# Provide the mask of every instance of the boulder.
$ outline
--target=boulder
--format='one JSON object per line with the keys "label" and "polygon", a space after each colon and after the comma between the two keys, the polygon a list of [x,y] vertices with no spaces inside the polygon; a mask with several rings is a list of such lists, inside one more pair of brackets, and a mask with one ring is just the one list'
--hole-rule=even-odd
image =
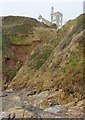
{"label": "boulder", "polygon": [[13,91],[13,89],[9,89],[5,91],[8,93],[12,93]]}
{"label": "boulder", "polygon": [[46,108],[44,111],[49,112],[54,114],[61,113],[66,113],[67,109],[64,107],[60,105],[54,105],[56,106]]}

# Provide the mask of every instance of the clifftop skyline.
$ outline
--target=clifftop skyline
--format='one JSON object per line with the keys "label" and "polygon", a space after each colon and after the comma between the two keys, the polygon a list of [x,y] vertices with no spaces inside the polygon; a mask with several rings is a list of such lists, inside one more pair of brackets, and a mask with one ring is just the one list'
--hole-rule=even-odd
{"label": "clifftop skyline", "polygon": [[[78,1],[80,2],[76,1],[78,2],[55,2],[56,1],[50,2],[52,1],[46,2],[43,1],[39,2],[38,1],[36,2],[37,1],[33,2],[32,1],[30,2],[31,1],[25,2],[17,2],[19,1],[15,2],[17,1],[13,2],[6,2],[6,4],[5,4],[4,0],[2,3],[1,1],[0,8],[0,16],[7,16],[11,15],[16,16],[25,16],[35,18],[37,19],[40,13],[44,18],[45,18],[50,21],[50,12],[51,6],[54,6],[55,10],[56,11],[60,11],[62,12],[64,16],[63,17],[64,21],[62,22],[65,23],[70,19],[73,19],[77,17],[81,14],[83,13],[83,0],[82,2]],[[68,8],[68,12],[67,10]]]}

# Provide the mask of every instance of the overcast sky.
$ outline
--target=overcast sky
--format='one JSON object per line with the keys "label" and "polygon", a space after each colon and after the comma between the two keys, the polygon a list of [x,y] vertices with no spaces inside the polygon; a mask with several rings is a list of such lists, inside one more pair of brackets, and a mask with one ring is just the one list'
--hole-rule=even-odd
{"label": "overcast sky", "polygon": [[[39,14],[43,15],[42,16],[50,21],[50,17],[51,7],[53,6],[56,12],[57,11],[61,11],[59,12],[63,13],[63,23],[64,23],[70,19],[74,19],[75,18],[81,14],[83,13],[83,0],[2,0],[2,1],[0,0],[0,16],[6,16],[10,15],[19,16],[25,16],[29,17],[38,18]],[[58,2],[59,1],[61,2]]]}

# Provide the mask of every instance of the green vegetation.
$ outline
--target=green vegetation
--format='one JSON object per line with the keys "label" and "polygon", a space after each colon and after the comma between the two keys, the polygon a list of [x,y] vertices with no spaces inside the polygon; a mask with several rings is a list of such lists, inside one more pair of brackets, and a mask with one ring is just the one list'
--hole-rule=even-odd
{"label": "green vegetation", "polygon": [[[36,37],[37,36],[41,39],[39,40],[44,40],[46,42],[47,41],[51,41],[49,40],[53,38],[54,40],[55,35],[54,37],[54,33],[52,33],[50,29],[46,29],[40,28],[39,30],[39,28],[35,30]],[[55,32],[55,31],[54,30],[54,32]]]}
{"label": "green vegetation", "polygon": [[28,24],[24,23],[24,24],[14,26],[11,30],[11,33],[15,34],[19,33],[17,34],[28,34],[34,31],[33,26],[32,26]]}
{"label": "green vegetation", "polygon": [[0,34],[0,44],[2,44],[2,34]]}
{"label": "green vegetation", "polygon": [[[2,31],[3,35],[2,33],[3,42],[2,40],[3,48],[3,79],[4,83],[10,84],[8,83],[11,81],[25,61],[28,56],[29,58],[30,53],[35,49],[38,44],[41,44],[41,42],[46,40],[48,38],[45,38],[50,32],[51,34],[50,30],[51,31],[48,26],[44,25],[44,24],[37,21],[36,19],[24,17],[13,16],[9,16],[7,17],[3,17],[2,22],[3,26]],[[44,62],[41,63],[43,64],[47,58],[48,56],[48,55],[46,56],[44,55],[45,58],[43,58],[44,60]],[[42,28],[43,30],[44,31],[39,34],[38,30],[39,31],[43,31],[40,29]],[[46,34],[45,37],[43,38],[41,38],[45,35],[44,34]],[[0,41],[1,43],[1,39],[0,37]],[[43,33],[43,36],[41,34]],[[36,65],[39,66],[41,65]],[[47,29],[48,27],[48,31]],[[0,47],[1,49],[1,45]],[[43,54],[45,54],[44,52]],[[44,30],[45,29],[47,30]],[[49,33],[48,32],[49,30]]]}
{"label": "green vegetation", "polygon": [[69,61],[69,63],[72,69],[75,70],[76,70],[80,61],[80,59],[77,55],[73,55],[73,57],[72,55]]}
{"label": "green vegetation", "polygon": [[[85,25],[85,15],[83,14],[77,18],[76,22],[77,21],[77,27],[81,27],[81,26],[84,28]],[[82,25],[83,25],[83,26]]]}
{"label": "green vegetation", "polygon": [[[82,72],[82,66],[84,63],[82,56],[82,45],[78,43],[80,42],[78,41],[82,41],[82,39],[83,35],[81,34],[83,25],[83,23],[80,15],[80,19],[79,16],[77,19],[68,21],[61,29],[57,30],[47,27],[46,29],[46,26],[42,28],[42,26],[38,26],[40,23],[37,25],[33,22],[32,26],[33,30],[30,32],[29,27],[27,30],[27,26],[22,26],[29,23],[27,21],[21,25],[20,24],[13,27],[7,30],[11,31],[3,38],[10,44],[6,44],[8,48],[5,49],[5,53],[4,55],[7,55],[6,60],[6,67],[8,66],[12,66],[13,72],[9,71],[9,67],[6,75],[11,74],[12,78],[15,74],[16,76],[13,81],[10,83],[10,87],[12,87],[16,89],[19,89],[25,87],[31,86],[33,90],[37,93],[44,91],[49,90],[57,92],[59,89],[64,92],[65,92],[64,99],[63,96],[55,97],[61,100],[61,104],[65,103],[72,102],[72,98],[73,100],[82,98],[78,96],[83,96],[83,92],[82,88],[84,87],[82,77],[83,70]],[[25,63],[21,69],[21,71],[16,75],[16,74],[20,67],[21,64],[21,67],[23,63]],[[10,52],[11,46],[10,42],[15,44],[11,47],[15,51]],[[22,61],[22,64],[16,62],[23,59],[26,55],[26,59]],[[31,43],[28,48],[28,46],[22,47],[27,44]],[[14,62],[11,62],[10,57]],[[22,45],[23,46],[18,46],[18,45]],[[26,29],[25,33],[24,29]],[[7,54],[6,52],[7,50],[8,52]],[[56,99],[53,100],[57,101]],[[15,63],[14,60],[15,57]],[[23,53],[24,50],[24,55]],[[27,54],[30,53],[29,55]]]}
{"label": "green vegetation", "polygon": [[0,34],[0,56],[2,52],[2,34]]}
{"label": "green vegetation", "polygon": [[[21,36],[19,39],[19,37],[15,35],[11,35],[13,36],[10,36],[10,43],[16,45],[26,45],[29,41],[27,43],[27,41],[26,37],[21,38]],[[28,38],[28,40],[29,40],[29,39]]]}
{"label": "green vegetation", "polygon": [[[47,49],[43,50],[43,52],[42,54],[40,50],[40,52],[37,51],[37,54],[35,55],[37,55],[34,59],[30,64],[29,66],[32,68],[34,67],[35,69],[39,69],[41,66],[42,68],[42,66],[46,61],[49,57],[52,51],[51,49]],[[39,50],[38,48],[37,50]],[[37,60],[37,58],[38,58],[38,59]]]}

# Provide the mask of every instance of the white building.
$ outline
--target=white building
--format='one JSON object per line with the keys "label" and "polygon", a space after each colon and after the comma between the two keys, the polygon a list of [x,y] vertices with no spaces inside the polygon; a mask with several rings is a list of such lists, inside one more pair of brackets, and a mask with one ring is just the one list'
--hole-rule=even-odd
{"label": "white building", "polygon": [[60,28],[62,27],[63,15],[62,13],[58,11],[59,12],[54,12],[54,8],[52,6],[51,11],[51,22],[52,24],[55,23],[59,29]]}
{"label": "white building", "polygon": [[56,24],[57,28],[61,28],[62,27],[63,15],[62,13],[58,11],[59,12],[54,12],[54,8],[52,6],[51,9],[51,22],[47,20],[40,15],[38,18],[39,22],[42,22],[47,25],[50,26],[53,24]]}
{"label": "white building", "polygon": [[47,25],[50,26],[52,25],[52,23],[44,18],[40,15],[38,18],[39,22],[42,22]]}

